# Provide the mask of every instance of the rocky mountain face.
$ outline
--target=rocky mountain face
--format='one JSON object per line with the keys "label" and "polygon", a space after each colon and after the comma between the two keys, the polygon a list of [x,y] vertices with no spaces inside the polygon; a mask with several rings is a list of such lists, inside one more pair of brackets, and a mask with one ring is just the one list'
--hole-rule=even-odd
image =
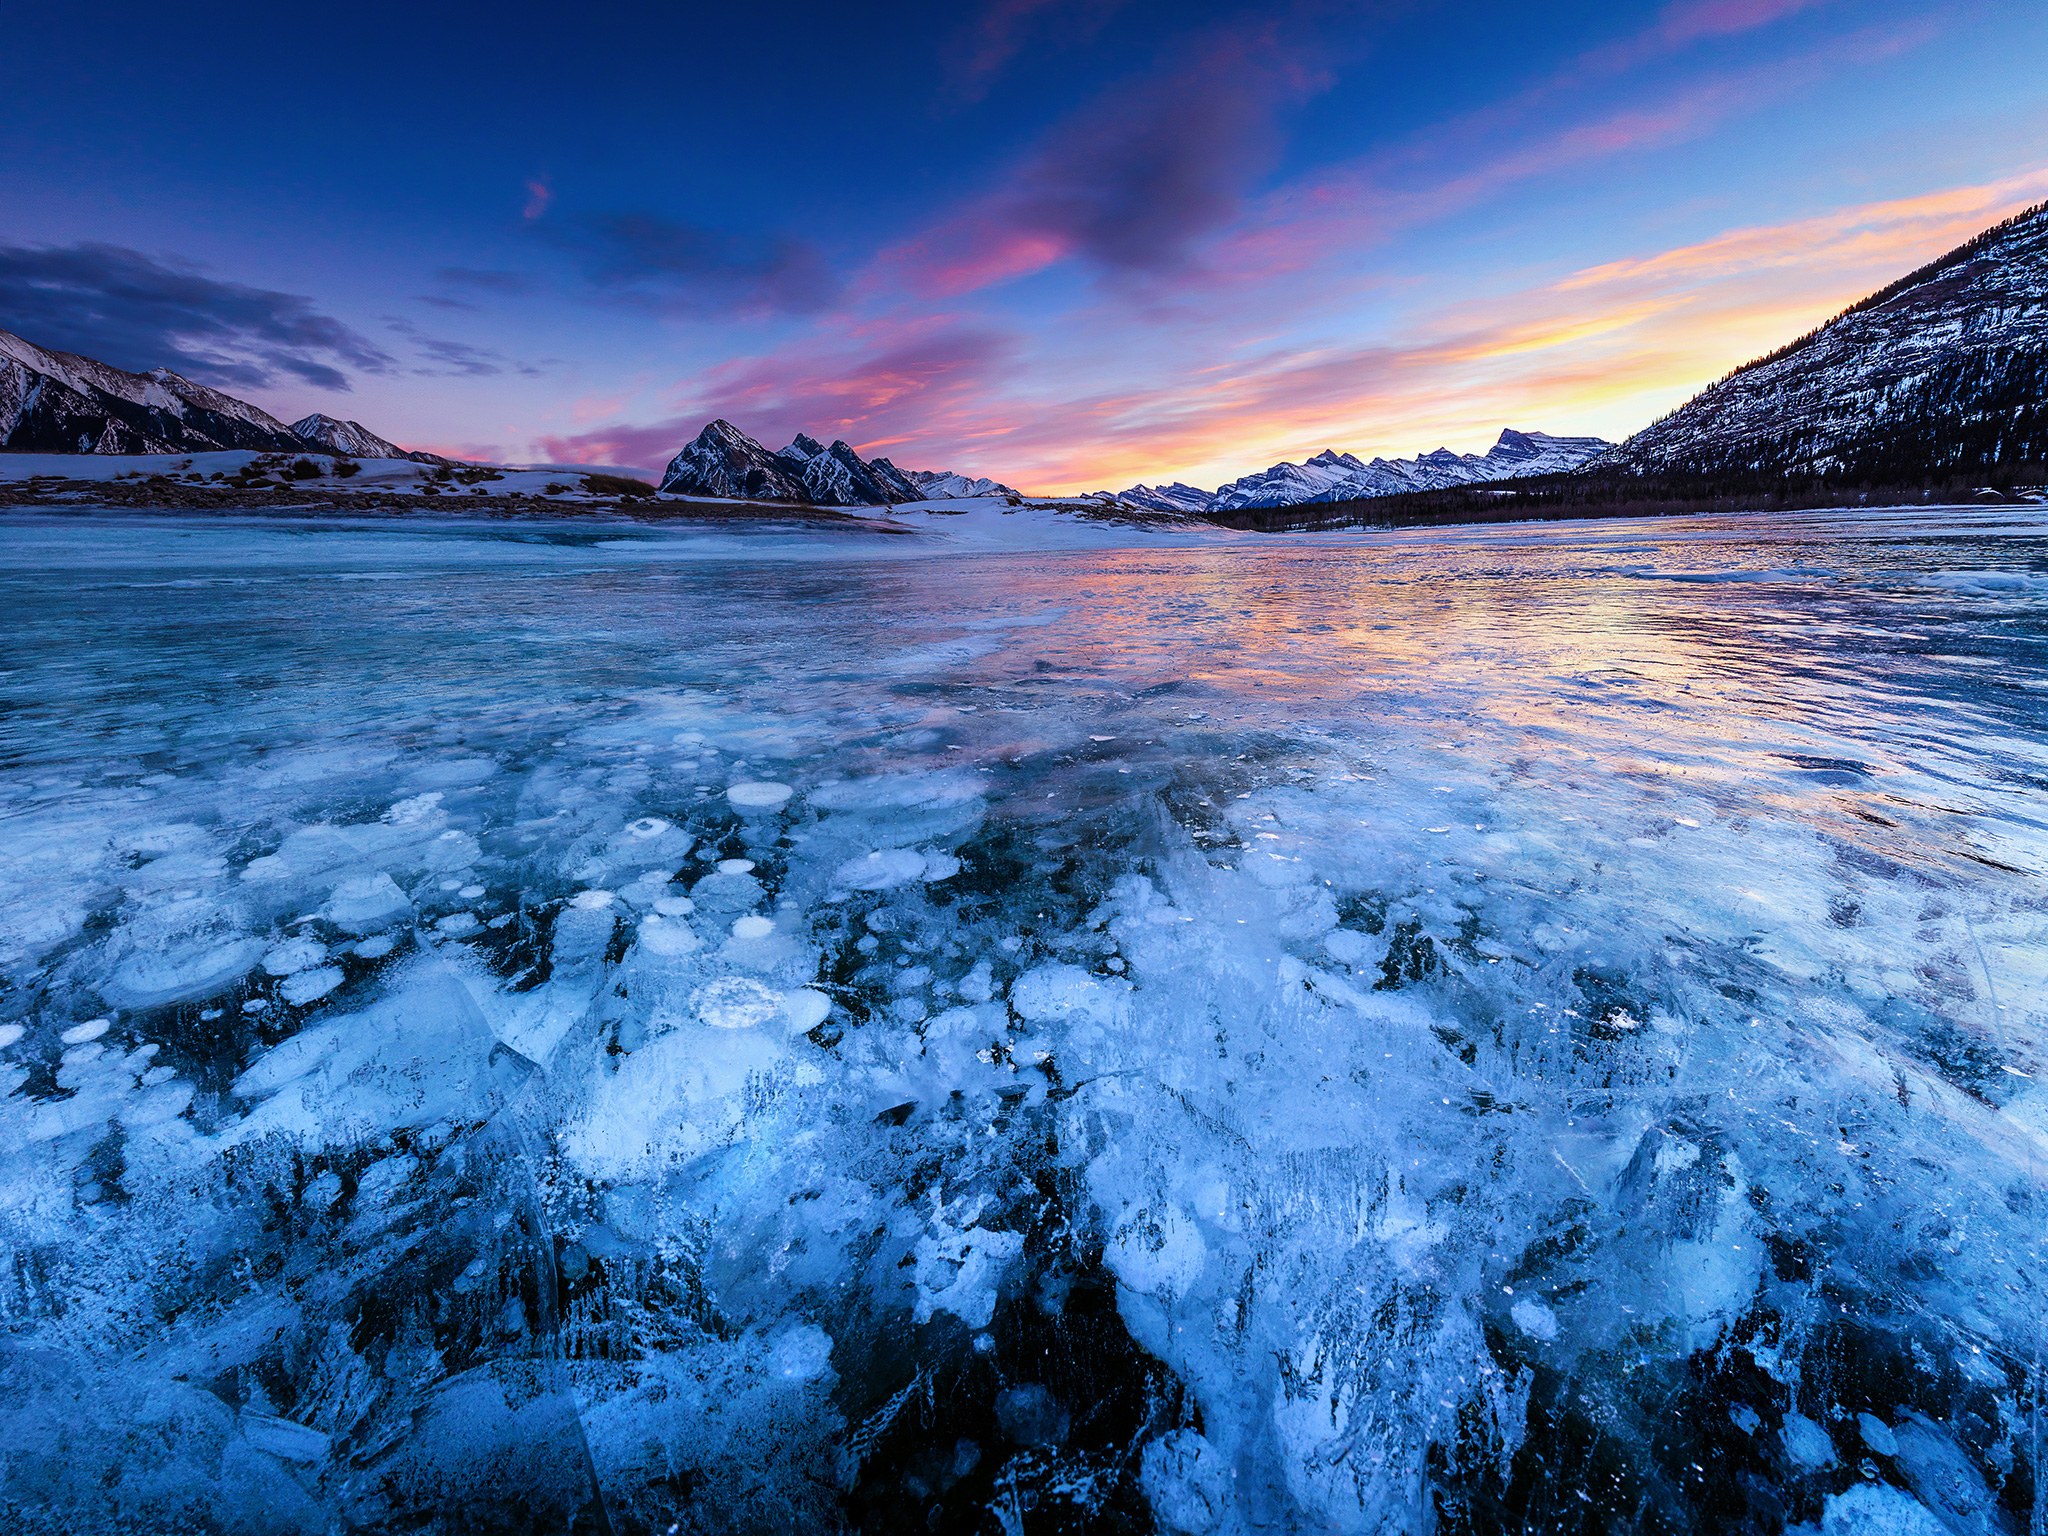
{"label": "rocky mountain face", "polygon": [[1190,513],[1354,500],[1577,469],[1612,449],[1612,444],[1594,437],[1563,437],[1505,429],[1486,455],[1459,455],[1445,448],[1410,459],[1362,461],[1352,454],[1326,450],[1301,463],[1284,462],[1227,484],[1212,494],[1181,483],[1161,487],[1137,485],[1115,495],[1118,501],[1155,510]]}
{"label": "rocky mountain face", "polygon": [[2048,461],[2048,204],[2042,204],[1986,232],[1868,298],[1803,338],[1736,371],[1628,441],[1602,467],[1637,473],[1713,478],[1803,476],[1883,484],[1907,484],[1929,475]]}
{"label": "rocky mountain face", "polygon": [[292,423],[289,430],[306,444],[343,456],[361,459],[394,459],[425,463],[444,462],[439,456],[405,450],[386,440],[353,420],[343,421],[318,412]]}
{"label": "rocky mountain face", "polygon": [[163,369],[134,374],[79,355],[47,350],[0,330],[0,449],[36,452],[114,454],[175,453],[230,449],[276,452],[303,451],[307,446],[292,430],[257,407]]}
{"label": "rocky mountain face", "polygon": [[926,499],[924,493],[888,459],[863,460],[844,440],[826,446],[803,433],[780,452],[773,452],[723,419],[712,422],[668,463],[659,487],[662,491],[686,495],[831,506],[892,504]]}

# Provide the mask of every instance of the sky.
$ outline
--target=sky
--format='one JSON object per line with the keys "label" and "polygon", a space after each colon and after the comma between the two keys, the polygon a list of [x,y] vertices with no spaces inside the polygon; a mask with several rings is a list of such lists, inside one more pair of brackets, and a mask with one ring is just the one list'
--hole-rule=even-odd
{"label": "sky", "polygon": [[412,446],[489,460],[659,467],[714,416],[778,447],[800,430],[920,469],[956,469],[1055,494],[1180,479],[1205,487],[1328,447],[1365,455],[1484,450],[1504,427],[1625,438],[1717,377],[2048,192],[2048,10],[2039,0],[1666,0],[1649,4],[1432,0],[956,0],[927,4],[356,4],[343,12],[230,2],[184,8],[110,0],[23,10],[0,51],[0,329],[130,368],[170,366],[292,418],[320,409]]}

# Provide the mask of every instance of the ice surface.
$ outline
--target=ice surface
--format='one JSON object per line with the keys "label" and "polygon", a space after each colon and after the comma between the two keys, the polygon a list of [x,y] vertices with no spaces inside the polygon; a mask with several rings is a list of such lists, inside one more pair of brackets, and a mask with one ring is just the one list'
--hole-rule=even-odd
{"label": "ice surface", "polygon": [[2048,525],[2002,510],[1718,519],[936,558],[559,528],[0,522],[0,1318],[0,1500],[56,1529],[888,1530],[2029,1532],[2039,1530],[2048,1032]]}

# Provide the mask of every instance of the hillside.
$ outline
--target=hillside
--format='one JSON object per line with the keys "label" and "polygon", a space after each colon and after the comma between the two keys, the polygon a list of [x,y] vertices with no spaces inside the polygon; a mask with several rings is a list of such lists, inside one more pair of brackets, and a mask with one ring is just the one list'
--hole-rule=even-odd
{"label": "hillside", "polygon": [[2010,219],[1867,298],[1808,335],[1735,371],[1598,462],[1599,471],[1721,480],[1789,477],[1895,485],[2048,459],[2048,203]]}

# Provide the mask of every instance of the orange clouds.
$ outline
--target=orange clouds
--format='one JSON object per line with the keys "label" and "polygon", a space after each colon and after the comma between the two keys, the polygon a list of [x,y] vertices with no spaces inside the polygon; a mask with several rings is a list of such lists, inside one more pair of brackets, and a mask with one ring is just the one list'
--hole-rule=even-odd
{"label": "orange clouds", "polygon": [[1808,329],[1849,303],[2048,193],[2048,168],[2002,180],[1861,205],[1777,225],[1742,228],[1673,249],[1600,264],[1546,284],[1423,315],[1389,344],[1305,356],[1276,352],[1222,376],[1189,381],[1144,395],[1078,402],[1056,413],[1064,441],[1041,421],[1005,451],[1015,455],[1042,441],[1041,457],[1011,459],[1022,482],[1068,490],[1171,477],[1213,482],[1327,446],[1403,455],[1439,445],[1480,449],[1503,424],[1624,437],[1726,371]]}

